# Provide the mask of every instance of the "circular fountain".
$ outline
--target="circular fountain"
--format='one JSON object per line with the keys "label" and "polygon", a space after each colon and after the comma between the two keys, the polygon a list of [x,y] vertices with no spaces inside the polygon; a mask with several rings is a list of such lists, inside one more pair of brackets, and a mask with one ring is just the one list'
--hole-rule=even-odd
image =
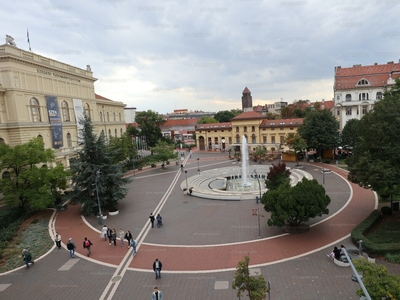
{"label": "circular fountain", "polygon": [[[192,190],[191,195],[198,197],[216,200],[253,200],[267,191],[265,181],[270,170],[271,165],[249,165],[249,157],[246,137],[242,136],[242,162],[241,167],[237,166],[227,167],[203,171],[199,174],[187,178],[187,182],[183,181],[180,186],[183,191],[187,187]],[[291,173],[290,178],[290,184],[294,185],[304,177],[312,179],[311,174],[299,169],[289,169]]]}

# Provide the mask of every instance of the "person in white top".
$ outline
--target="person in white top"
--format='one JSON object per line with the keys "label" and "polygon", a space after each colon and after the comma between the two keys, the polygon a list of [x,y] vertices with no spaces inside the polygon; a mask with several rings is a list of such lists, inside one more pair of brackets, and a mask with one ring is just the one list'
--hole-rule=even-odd
{"label": "person in white top", "polygon": [[107,235],[108,229],[106,225],[104,225],[101,231],[101,237],[104,238],[105,242],[107,239]]}

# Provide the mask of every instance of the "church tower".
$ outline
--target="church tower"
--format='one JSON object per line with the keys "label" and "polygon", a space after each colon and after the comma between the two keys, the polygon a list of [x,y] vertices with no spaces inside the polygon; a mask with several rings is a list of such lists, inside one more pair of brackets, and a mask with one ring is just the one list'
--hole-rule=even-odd
{"label": "church tower", "polygon": [[252,99],[251,93],[249,89],[246,86],[243,92],[242,101],[242,108],[243,112],[246,111],[251,111],[253,110]]}

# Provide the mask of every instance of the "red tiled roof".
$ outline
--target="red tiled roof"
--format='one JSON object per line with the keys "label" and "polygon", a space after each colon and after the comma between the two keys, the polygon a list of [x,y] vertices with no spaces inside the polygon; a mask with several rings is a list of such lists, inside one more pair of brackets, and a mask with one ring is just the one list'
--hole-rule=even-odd
{"label": "red tiled roof", "polygon": [[246,86],[242,93],[244,94],[251,93],[250,91]]}
{"label": "red tiled roof", "polygon": [[238,120],[255,119],[263,119],[267,117],[257,112],[253,111],[246,111],[233,118],[232,120]]}
{"label": "red tiled roof", "polygon": [[303,122],[303,118],[295,118],[291,119],[287,119],[267,120],[263,120],[261,124],[260,123],[260,128],[275,127],[281,127],[296,126],[296,127],[300,126]]}
{"label": "red tiled roof", "polygon": [[95,98],[101,100],[114,101],[110,99],[109,99],[95,93]]}
{"label": "red tiled roof", "polygon": [[231,122],[225,122],[221,123],[215,123],[199,124],[196,126],[196,130],[200,130],[217,129],[231,129],[232,127]]}
{"label": "red tiled roof", "polygon": [[335,68],[335,89],[338,90],[350,89],[354,89],[359,80],[364,79],[368,80],[369,85],[361,86],[356,86],[361,88],[363,87],[367,88],[372,87],[383,87],[387,85],[387,81],[391,72],[393,79],[400,77],[400,63],[389,63],[389,64],[365,66],[355,66],[348,68],[343,68],[339,67]]}

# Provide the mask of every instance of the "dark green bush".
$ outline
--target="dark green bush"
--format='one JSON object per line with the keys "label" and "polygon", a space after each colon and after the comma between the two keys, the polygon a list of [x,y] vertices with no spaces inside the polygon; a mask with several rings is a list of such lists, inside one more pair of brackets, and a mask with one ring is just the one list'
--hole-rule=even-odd
{"label": "dark green bush", "polygon": [[390,262],[393,263],[395,263],[400,264],[400,254],[394,254],[388,253],[387,255],[386,253],[385,259]]}
{"label": "dark green bush", "polygon": [[151,167],[154,168],[156,167],[156,164],[152,163],[154,164],[151,164]]}
{"label": "dark green bush", "polygon": [[0,229],[5,228],[18,219],[24,215],[24,211],[18,207],[14,207],[0,212]]}
{"label": "dark green bush", "polygon": [[381,208],[381,211],[382,215],[391,215],[392,213],[392,208],[387,206],[385,206]]}
{"label": "dark green bush", "polygon": [[332,163],[331,162],[331,159],[325,159],[324,158],[323,163],[328,164]]}

